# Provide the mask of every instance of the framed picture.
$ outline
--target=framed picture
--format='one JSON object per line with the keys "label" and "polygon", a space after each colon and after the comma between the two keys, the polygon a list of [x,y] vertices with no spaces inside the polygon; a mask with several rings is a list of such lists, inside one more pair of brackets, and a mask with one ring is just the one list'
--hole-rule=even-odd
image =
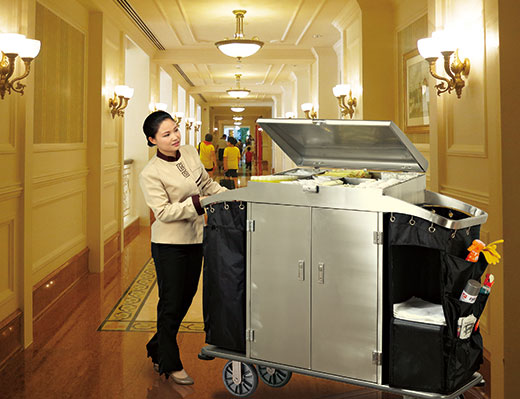
{"label": "framed picture", "polygon": [[404,109],[405,133],[425,133],[429,132],[429,89],[428,85],[429,67],[428,63],[419,54],[417,48],[403,55],[403,80],[404,86],[403,90],[404,96]]}

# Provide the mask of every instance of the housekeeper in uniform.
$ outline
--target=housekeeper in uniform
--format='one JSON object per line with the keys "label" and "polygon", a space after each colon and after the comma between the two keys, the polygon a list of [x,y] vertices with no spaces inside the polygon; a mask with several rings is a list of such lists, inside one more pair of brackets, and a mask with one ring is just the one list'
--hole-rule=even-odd
{"label": "housekeeper in uniform", "polygon": [[193,384],[193,380],[183,368],[176,338],[181,323],[189,308],[197,289],[202,263],[202,255],[203,209],[199,201],[205,196],[212,195],[226,190],[208,176],[195,147],[188,145],[181,146],[180,132],[171,115],[163,111],[155,111],[144,120],[143,129],[149,146],[157,146],[157,152],[140,173],[140,185],[147,204],[152,210],[156,219],[151,228],[151,248],[156,270],[159,294],[159,301],[157,309],[157,332],[146,345],[148,354],[152,359],[155,371],[172,378],[176,383],[186,385]]}

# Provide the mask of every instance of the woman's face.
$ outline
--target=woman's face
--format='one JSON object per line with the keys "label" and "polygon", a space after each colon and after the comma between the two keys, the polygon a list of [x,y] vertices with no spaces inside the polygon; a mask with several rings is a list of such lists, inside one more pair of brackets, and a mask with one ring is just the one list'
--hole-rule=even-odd
{"label": "woman's face", "polygon": [[179,148],[181,144],[181,134],[176,123],[170,119],[165,119],[160,125],[154,138],[149,138],[150,142],[156,145],[160,152],[166,155],[171,156],[176,156]]}

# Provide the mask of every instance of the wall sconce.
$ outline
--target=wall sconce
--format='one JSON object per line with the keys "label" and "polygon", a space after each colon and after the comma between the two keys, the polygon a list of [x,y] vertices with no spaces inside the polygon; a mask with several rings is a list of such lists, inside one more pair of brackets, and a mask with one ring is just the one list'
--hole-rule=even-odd
{"label": "wall sconce", "polygon": [[124,85],[117,85],[114,90],[114,97],[109,99],[109,107],[111,110],[112,119],[117,115],[123,117],[124,115],[124,110],[128,105],[128,101],[132,97],[134,93],[134,89],[128,86]]}
{"label": "wall sconce", "polygon": [[333,87],[333,92],[334,96],[338,99],[339,104],[342,118],[346,119],[347,114],[351,120],[357,106],[357,99],[352,97],[352,91],[350,85],[346,84],[340,84]]}
{"label": "wall sconce", "polygon": [[175,112],[173,115],[173,119],[175,123],[179,126],[184,116],[184,113],[182,112]]}
{"label": "wall sconce", "polygon": [[[451,93],[454,89],[458,98],[461,98],[462,90],[465,86],[465,82],[460,75],[468,76],[470,71],[470,61],[466,57],[462,63],[459,58],[458,53],[458,49],[453,43],[453,38],[443,31],[433,32],[432,38],[419,39],[417,43],[420,54],[429,64],[430,72],[433,77],[442,81],[435,86],[438,95],[446,92]],[[442,53],[444,60],[444,68],[446,73],[450,79],[437,75],[435,65],[437,60]],[[453,60],[450,66],[450,62],[452,54],[454,54]]]}
{"label": "wall sconce", "polygon": [[317,113],[318,107],[317,105],[315,110],[313,103],[303,103],[301,106],[302,111],[305,113],[305,117],[308,119],[317,119],[318,115]]}
{"label": "wall sconce", "polygon": [[[0,33],[0,52],[2,53],[0,59],[0,96],[3,100],[6,92],[11,95],[11,90],[23,95],[26,85],[19,82],[29,75],[30,71],[30,65],[33,59],[40,53],[41,42],[37,40],[27,39],[24,35],[11,33]],[[9,80],[14,73],[17,56],[23,60],[25,69],[24,73],[15,79]]]}
{"label": "wall sconce", "polygon": [[295,112],[286,112],[285,115],[286,118],[291,119],[296,118],[296,116],[297,116]]}
{"label": "wall sconce", "polygon": [[195,133],[198,133],[200,131],[202,123],[201,121],[196,121],[194,124],[194,129]]}
{"label": "wall sconce", "polygon": [[187,118],[185,124],[187,130],[190,130],[192,127],[195,121],[195,119],[190,117],[191,118]]}
{"label": "wall sconce", "polygon": [[152,103],[149,105],[149,109],[151,112],[162,111],[166,111],[167,107],[167,104],[163,103]]}

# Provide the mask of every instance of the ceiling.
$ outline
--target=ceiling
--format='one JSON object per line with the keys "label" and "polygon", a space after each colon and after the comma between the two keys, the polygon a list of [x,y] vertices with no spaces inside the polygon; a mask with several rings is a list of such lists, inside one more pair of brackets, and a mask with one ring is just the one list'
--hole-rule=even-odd
{"label": "ceiling", "polygon": [[[193,85],[189,90],[189,94],[201,94],[207,102],[213,105],[233,102],[225,91],[236,86],[234,74],[242,73],[241,86],[251,90],[251,94],[241,102],[247,104],[264,104],[272,100],[272,96],[282,92],[282,84],[291,80],[295,69],[311,65],[315,60],[312,47],[331,47],[340,39],[339,32],[330,24],[345,6],[345,0],[234,0],[113,0],[129,15],[134,11],[144,24],[141,30],[148,28],[157,51],[153,59],[160,64],[175,64]],[[213,42],[233,37],[235,30],[235,17],[232,12],[235,8],[247,10],[244,20],[244,38],[257,37],[264,42],[263,48],[255,55],[245,58],[239,64],[236,59],[222,55]]]}

